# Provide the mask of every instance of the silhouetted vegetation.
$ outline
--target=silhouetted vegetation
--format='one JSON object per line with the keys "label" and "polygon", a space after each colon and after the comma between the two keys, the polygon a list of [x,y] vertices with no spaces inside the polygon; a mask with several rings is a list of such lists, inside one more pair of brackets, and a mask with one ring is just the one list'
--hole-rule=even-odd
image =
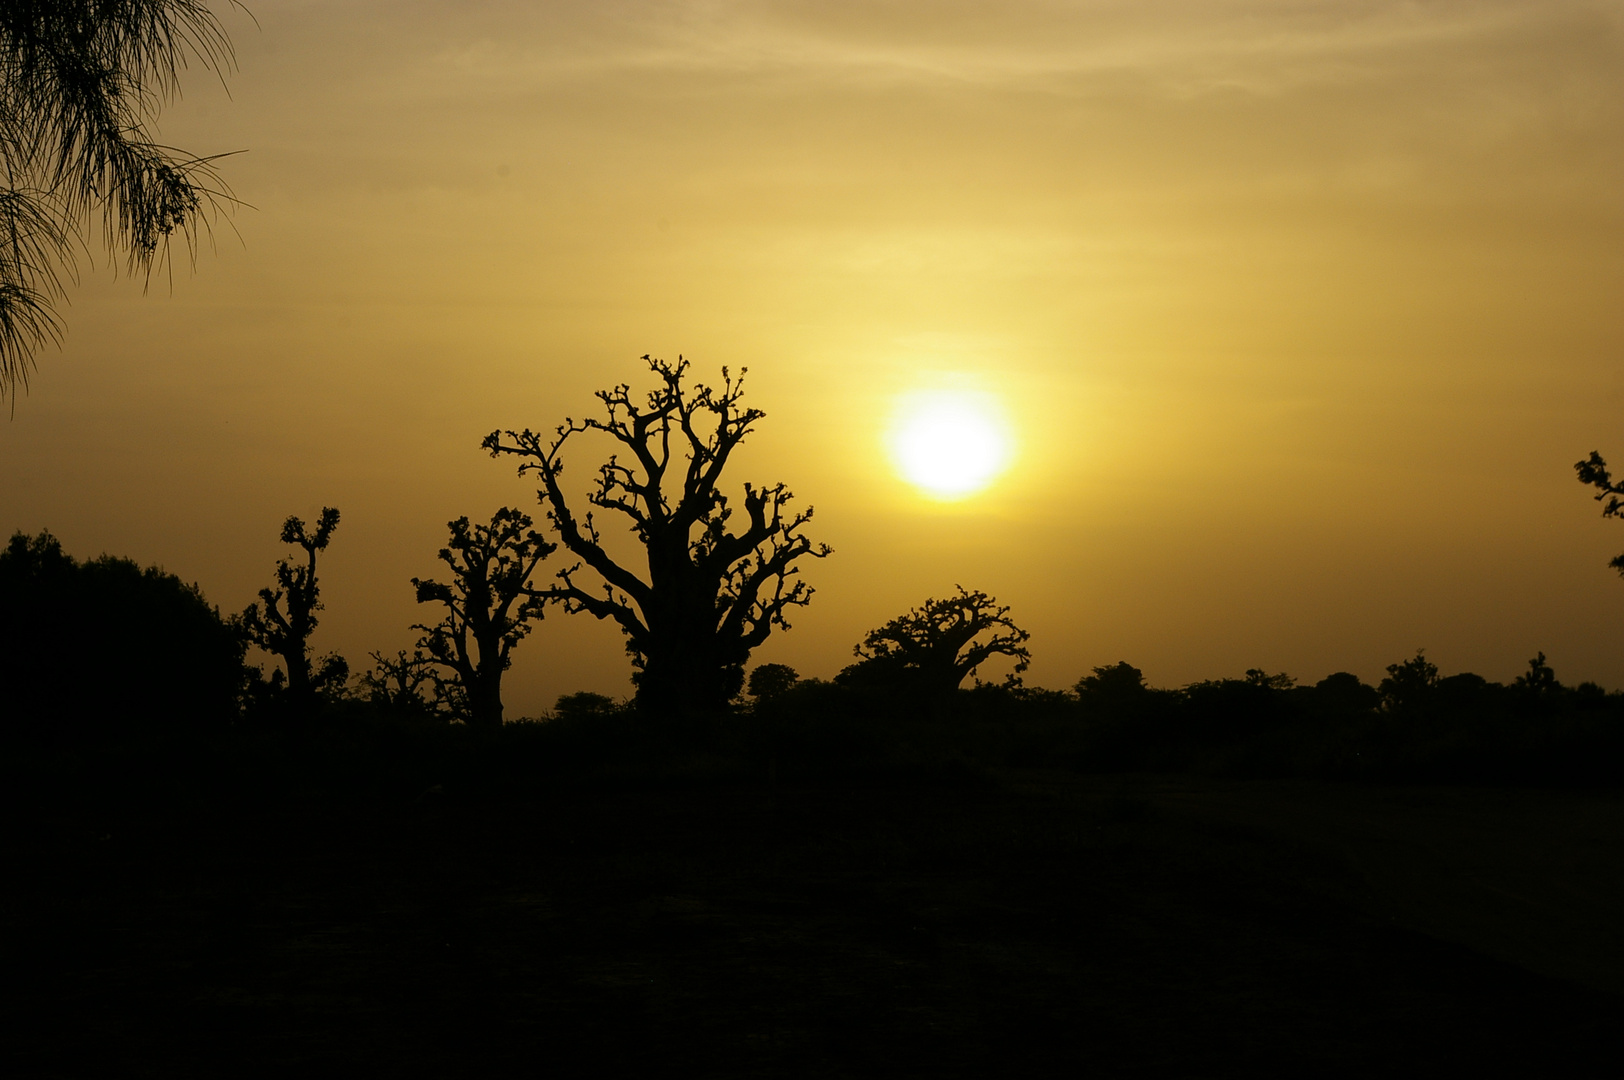
{"label": "silhouetted vegetation", "polygon": [[[544,600],[531,588],[531,578],[540,562],[557,549],[534,531],[530,516],[504,506],[494,514],[490,525],[472,526],[465,516],[448,523],[450,542],[438,555],[451,571],[451,583],[413,578],[418,603],[437,602],[446,608],[446,616],[434,626],[419,624],[412,628],[425,632],[417,645],[429,661],[451,672],[453,679],[436,685],[453,715],[479,728],[499,728],[503,722],[501,676],[511,665],[511,650],[531,630],[531,622],[542,617]],[[395,683],[404,689],[405,679],[396,675]]]}
{"label": "silhouetted vegetation", "polygon": [[211,209],[231,199],[213,170],[214,158],[190,156],[154,141],[153,125],[161,108],[178,94],[181,72],[194,63],[221,76],[233,65],[230,42],[215,16],[198,0],[12,0],[0,6],[0,218],[0,400],[25,383],[38,346],[61,335],[54,304],[62,296],[64,270],[70,279],[92,217],[100,216],[104,241],[111,252],[125,254],[130,271],[147,275],[167,258],[170,239],[178,230],[194,252],[200,224],[206,230]]}
{"label": "silhouetted vegetation", "polygon": [[275,569],[276,587],[261,588],[259,602],[249,605],[239,619],[249,642],[282,660],[283,669],[272,672],[269,687],[271,697],[284,703],[286,716],[305,719],[314,708],[320,696],[336,697],[343,693],[349,674],[348,663],[340,656],[331,653],[313,665],[309,639],[318,624],[317,612],[322,608],[317,570],[317,555],[327,547],[340,519],[337,508],[324,508],[314,532],[308,531],[304,521],[293,515],[285,521],[281,534],[282,543],[300,546],[305,556],[302,564],[285,559],[279,560]]}
{"label": "silhouetted vegetation", "polygon": [[794,668],[783,664],[764,664],[758,666],[751,671],[748,682],[748,694],[759,703],[770,701],[790,690],[799,682],[799,676]]}
{"label": "silhouetted vegetation", "polygon": [[201,590],[156,567],[143,569],[131,560],[106,556],[84,562],[75,561],[48,532],[32,537],[17,532],[0,555],[0,681],[6,737],[25,741],[68,743],[111,738],[123,740],[194,736],[224,727],[235,718],[244,678],[242,634],[205,600]]}
{"label": "silhouetted vegetation", "polygon": [[[321,607],[318,561],[339,524],[338,510],[325,507],[313,528],[290,516],[280,535],[297,553],[276,563],[275,580],[236,620],[222,620],[191,586],[121,559],[75,563],[48,534],[14,537],[1,560],[9,732],[18,737],[50,733],[199,729],[236,734],[269,755],[257,717],[299,722],[299,756],[326,750],[352,779],[368,774],[374,752],[429,786],[458,770],[496,769],[479,783],[486,788],[708,763],[704,769],[758,778],[967,775],[1015,767],[1103,774],[1148,771],[1388,782],[1616,784],[1624,779],[1624,697],[1592,684],[1565,686],[1543,652],[1508,686],[1468,673],[1445,674],[1422,652],[1390,664],[1376,686],[1341,671],[1308,686],[1260,668],[1179,687],[1155,687],[1128,661],[1095,667],[1066,691],[1024,686],[1030,636],[989,593],[959,587],[871,630],[853,647],[857,660],[830,680],[803,677],[783,663],[744,668],[751,651],[813,594],[798,576],[798,560],[829,554],[800,533],[812,512],[790,513],[785,486],[745,487],[740,515],[719,487],[732,454],[763,414],[741,404],[742,384],[725,373],[719,389],[686,383],[687,364],[646,359],[659,384],[642,402],[624,385],[597,394],[605,415],[562,424],[550,440],[529,431],[491,434],[484,448],[520,458],[520,475],[535,475],[558,545],[543,537],[527,514],[503,507],[484,525],[457,518],[438,556],[449,576],[411,580],[419,603],[438,605],[444,618],[419,624],[415,649],[372,653],[373,666],[352,685],[342,657],[312,658],[311,640]],[[592,692],[564,694],[547,715],[514,723],[505,716],[501,683],[516,648],[549,603],[618,622],[634,664],[635,707]],[[620,451],[599,468],[587,504],[626,520],[648,564],[645,577],[612,558],[590,512],[577,518],[560,482],[564,446],[588,432],[606,436]],[[1624,497],[1597,453],[1576,471],[1602,492],[1605,516],[1624,516]],[[250,643],[281,660],[268,679],[242,663]],[[538,583],[540,564],[561,545],[579,560]],[[453,750],[468,732],[496,740],[490,749]],[[974,678],[989,662],[1009,664],[1002,682]],[[589,569],[602,580],[596,589],[578,579]]]}
{"label": "silhouetted vegetation", "polygon": [[[591,692],[564,693],[542,718],[504,718],[499,677],[544,602],[592,612],[568,568],[554,586],[531,580],[551,545],[511,508],[481,526],[451,521],[447,581],[414,580],[418,598],[447,612],[410,651],[377,652],[356,686],[309,655],[320,600],[315,566],[339,519],[325,509],[314,531],[290,517],[282,538],[300,549],[241,620],[222,619],[193,586],[120,558],[77,563],[48,534],[15,536],[0,557],[0,675],[6,688],[0,794],[14,802],[13,981],[10,1016],[61,1018],[111,1048],[110,1061],[229,1076],[251,1043],[257,1063],[302,1068],[303,1043],[341,1049],[355,1066],[500,1073],[533,1066],[539,1030],[550,1058],[643,1072],[740,1055],[757,1074],[1047,1074],[1308,1075],[1331,1059],[1358,1075],[1463,1067],[1540,1075],[1554,1037],[1569,1056],[1612,1047],[1619,961],[1592,962],[1624,883],[1596,853],[1617,846],[1617,793],[1509,791],[1515,785],[1617,788],[1624,779],[1624,695],[1564,682],[1543,652],[1509,685],[1440,669],[1423,651],[1391,663],[1375,685],[1342,671],[1308,685],[1264,667],[1177,687],[1155,687],[1126,660],[1094,667],[1066,691],[1023,686],[1028,637],[989,594],[960,589],[872,630],[835,680],[804,678],[784,663],[742,670],[755,624],[737,613],[752,580],[788,605],[808,597],[776,555],[798,544],[774,488],[745,495],[761,547],[741,552],[712,487],[688,541],[647,543],[652,582],[696,582],[723,634],[686,655],[713,666],[681,685],[649,681],[674,655],[640,651],[639,704]],[[675,530],[657,482],[611,463],[600,474],[597,506],[618,499]],[[627,412],[624,389],[609,394],[610,424],[685,440],[693,417],[657,394],[651,411]],[[242,662],[250,637],[304,675],[300,708],[287,674],[265,679]],[[1466,843],[1487,853],[1420,888],[1406,884]],[[1568,923],[1583,908],[1557,977],[1547,977],[1549,927]],[[80,1041],[36,1038],[26,1051],[54,1071]],[[747,429],[730,382],[716,416],[726,432]],[[643,599],[605,591],[639,618],[668,595],[650,583]],[[964,681],[1000,658],[1015,669],[1002,681]],[[1396,922],[1394,897],[1410,888],[1412,927]],[[1516,898],[1516,919],[1496,925],[1500,892]],[[666,626],[699,625],[687,599]],[[574,527],[587,566],[598,534]],[[166,1017],[201,1016],[182,1036]],[[782,627],[761,595],[750,610]],[[1451,880],[1472,895],[1441,903]]]}
{"label": "silhouetted vegetation", "polygon": [[1253,669],[1242,676],[1165,689],[1147,686],[1140,671],[1126,662],[1095,668],[1068,693],[988,683],[933,698],[933,708],[898,692],[895,682],[802,680],[786,691],[756,702],[753,715],[762,718],[763,757],[772,756],[792,772],[927,766],[956,760],[979,768],[1040,767],[1096,772],[1181,771],[1240,777],[1284,777],[1387,782],[1564,783],[1613,785],[1624,781],[1624,696],[1588,683],[1573,687],[1561,684],[1541,653],[1512,685],[1496,684],[1469,672],[1443,677],[1423,653],[1391,665],[1378,687],[1342,671],[1307,687],[1282,674]]}
{"label": "silhouetted vegetation", "polygon": [[[1624,518],[1624,485],[1616,483],[1612,477],[1605,461],[1598,452],[1592,451],[1588,458],[1574,464],[1579,482],[1596,488],[1598,492],[1594,497],[1596,501],[1603,503],[1602,515],[1607,518]],[[1610,560],[1609,564],[1624,576],[1624,553]]]}
{"label": "silhouetted vegetation", "polygon": [[[671,363],[644,357],[660,384],[640,405],[626,383],[597,394],[606,416],[562,423],[551,438],[526,430],[490,433],[482,445],[492,454],[520,457],[520,475],[533,474],[543,483],[538,495],[563,545],[582,561],[558,573],[558,583],[536,595],[563,604],[567,611],[613,619],[625,633],[640,705],[656,713],[672,714],[725,708],[743,687],[745,662],[775,627],[787,629],[786,609],[809,603],[814,590],[798,578],[797,560],[828,556],[829,546],[811,543],[799,530],[814,516],[811,508],[790,514],[791,493],[783,483],[758,488],[743,484],[743,526],[735,532],[734,509],[718,487],[732,454],[765,413],[741,405],[744,371],[736,381],[724,368],[721,388],[684,385],[688,362]],[[596,485],[586,502],[623,519],[645,551],[647,580],[609,554],[591,512],[578,519],[561,485],[562,451],[570,439],[589,431],[606,435],[619,447],[599,469]],[[576,584],[582,562],[603,580],[601,591]]]}
{"label": "silhouetted vegetation", "polygon": [[839,673],[837,681],[853,686],[891,689],[925,701],[938,700],[955,692],[981,665],[994,656],[1011,657],[1017,662],[1005,685],[1014,687],[1029,663],[1028,633],[1015,625],[1008,615],[1009,609],[981,591],[970,592],[957,585],[957,595],[931,600],[870,632],[854,650],[860,661]]}
{"label": "silhouetted vegetation", "polygon": [[400,650],[390,657],[376,651],[369,654],[375,665],[360,676],[360,696],[388,717],[407,720],[455,719],[449,701],[453,692],[440,675],[438,665],[419,648],[410,653]]}
{"label": "silhouetted vegetation", "polygon": [[[447,604],[448,616],[412,652],[372,653],[373,666],[350,688],[337,661],[310,664],[308,642],[319,604],[314,562],[337,521],[329,512],[313,534],[291,518],[284,533],[308,559],[278,565],[279,588],[265,590],[254,619],[222,620],[196,591],[168,575],[113,558],[78,564],[50,536],[15,536],[1,559],[9,733],[18,739],[115,732],[233,731],[233,722],[262,716],[310,722],[347,777],[406,769],[425,785],[491,768],[480,786],[551,783],[626,770],[659,770],[705,760],[707,770],[758,778],[967,775],[1010,767],[1106,774],[1149,771],[1356,781],[1616,785],[1624,780],[1624,696],[1590,683],[1566,686],[1542,652],[1508,685],[1467,673],[1444,675],[1423,652],[1389,665],[1377,686],[1341,671],[1310,685],[1262,669],[1174,688],[1155,688],[1127,661],[1094,668],[1066,692],[1023,686],[1014,678],[962,688],[947,681],[998,655],[1024,666],[1027,638],[989,596],[960,590],[958,615],[934,600],[864,638],[857,662],[832,681],[802,678],[786,664],[761,664],[749,674],[749,695],[715,709],[672,712],[629,706],[594,692],[567,694],[541,719],[499,723],[500,683],[480,681],[504,668],[547,592],[526,584],[547,548],[520,513],[506,509],[487,527],[451,522],[453,544],[442,553],[455,583],[416,582],[424,601]],[[279,671],[268,683],[241,662],[248,640],[279,645],[310,673],[302,711]],[[455,749],[461,730],[501,737],[492,752]],[[487,686],[493,711],[476,720],[469,686]]]}

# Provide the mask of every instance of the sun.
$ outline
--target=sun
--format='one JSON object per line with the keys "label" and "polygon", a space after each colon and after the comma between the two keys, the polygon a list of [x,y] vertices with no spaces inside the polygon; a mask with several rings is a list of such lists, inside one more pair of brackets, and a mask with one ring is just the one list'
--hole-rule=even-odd
{"label": "sun", "polygon": [[900,475],[908,482],[936,499],[951,500],[965,497],[987,488],[1008,466],[1012,444],[996,400],[991,395],[961,391],[940,391],[911,395],[903,400],[888,441],[892,460]]}

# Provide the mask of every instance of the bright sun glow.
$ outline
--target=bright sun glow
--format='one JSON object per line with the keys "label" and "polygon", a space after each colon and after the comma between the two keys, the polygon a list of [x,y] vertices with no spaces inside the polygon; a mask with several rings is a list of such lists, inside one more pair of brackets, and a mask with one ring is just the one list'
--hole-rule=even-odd
{"label": "bright sun glow", "polygon": [[989,395],[964,392],[937,392],[906,398],[890,438],[891,457],[903,478],[928,494],[943,499],[961,498],[987,487],[1006,467],[1010,457],[1010,442],[995,402]]}

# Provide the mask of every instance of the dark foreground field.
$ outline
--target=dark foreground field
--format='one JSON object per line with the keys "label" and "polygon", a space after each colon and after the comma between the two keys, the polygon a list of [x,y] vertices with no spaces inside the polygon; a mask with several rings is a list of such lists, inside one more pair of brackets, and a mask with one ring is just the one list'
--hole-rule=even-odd
{"label": "dark foreground field", "polygon": [[959,783],[798,787],[639,784],[504,803],[445,795],[358,804],[287,797],[215,811],[57,808],[6,820],[6,1053],[9,1075],[357,1075],[674,1074],[837,1077],[845,1075],[1350,1076],[1444,1073],[1532,1076],[1617,1075],[1624,989],[1624,802],[1617,795],[1014,774]]}

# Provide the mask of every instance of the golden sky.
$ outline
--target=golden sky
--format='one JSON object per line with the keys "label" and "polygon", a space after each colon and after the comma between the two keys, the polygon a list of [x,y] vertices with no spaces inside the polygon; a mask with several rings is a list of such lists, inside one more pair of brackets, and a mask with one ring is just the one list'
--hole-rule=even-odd
{"label": "golden sky", "polygon": [[[866,630],[957,583],[995,593],[1033,634],[1030,684],[1067,687],[1092,666],[1128,659],[1161,686],[1267,668],[1310,680],[1344,669],[1369,679],[1422,645],[1440,666],[1509,681],[1541,649],[1563,679],[1624,687],[1624,584],[1604,564],[1624,547],[1624,527],[1600,520],[1570,466],[1593,448],[1624,462],[1624,2],[1265,0],[1037,3],[252,2],[256,24],[219,4],[241,62],[227,94],[198,71],[160,127],[164,140],[198,153],[245,149],[222,168],[243,203],[191,274],[151,288],[97,270],[73,292],[63,349],[45,353],[14,420],[0,425],[0,528],[51,529],[81,558],[106,551],[162,564],[237,611],[270,579],[281,518],[338,505],[344,517],[321,573],[327,607],[316,645],[351,658],[411,645],[411,576],[432,574],[447,518],[534,504],[533,488],[477,448],[493,427],[546,427],[589,410],[592,389],[643,378],[639,355],[688,356],[703,375],[749,366],[748,401],[768,412],[732,480],[788,481],[837,553],[806,569],[818,597],[756,656],[830,677]],[[944,387],[993,393],[1014,422],[1016,460],[1002,482],[949,505],[921,498],[889,468],[883,442],[899,398]],[[612,627],[556,613],[518,651],[505,695],[510,716],[539,712],[563,691],[628,692],[628,666]]]}

